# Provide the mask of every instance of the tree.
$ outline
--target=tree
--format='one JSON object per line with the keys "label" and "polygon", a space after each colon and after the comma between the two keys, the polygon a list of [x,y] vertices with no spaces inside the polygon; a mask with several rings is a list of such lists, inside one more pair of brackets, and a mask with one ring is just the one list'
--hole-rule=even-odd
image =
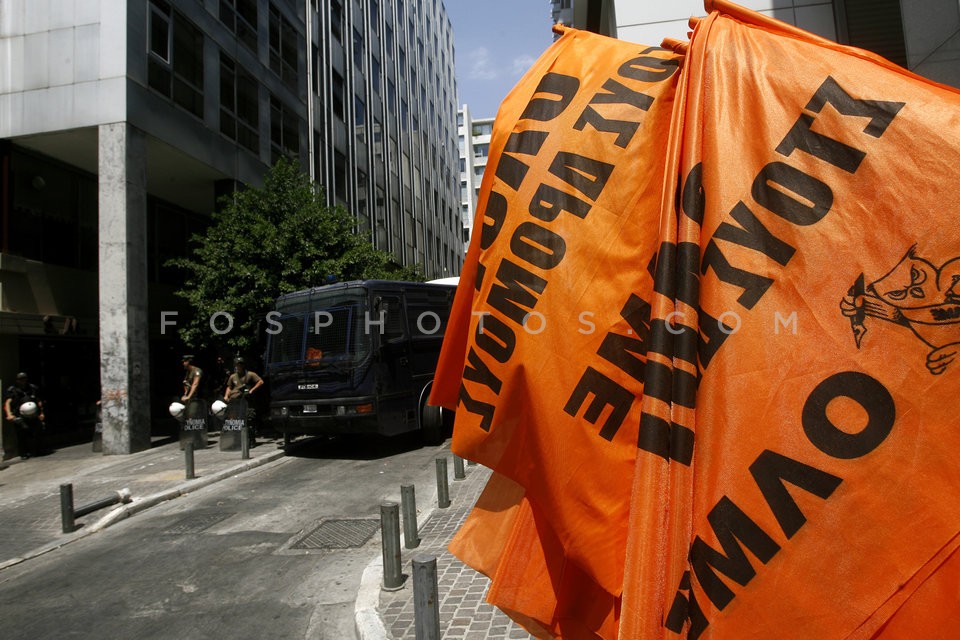
{"label": "tree", "polygon": [[[389,253],[373,248],[368,236],[355,232],[355,218],[341,206],[329,207],[324,204],[322,191],[290,161],[281,160],[266,174],[263,188],[248,187],[223,199],[205,234],[196,234],[190,240],[193,246],[191,256],[170,260],[168,264],[184,269],[186,278],[176,294],[189,302],[195,316],[181,327],[180,336],[190,348],[227,347],[243,353],[256,343],[257,323],[270,309],[276,297],[282,294],[324,284],[333,278],[339,281],[358,279],[423,280],[421,269],[400,266]],[[226,312],[233,320],[233,329],[221,335],[212,330],[209,319],[219,312]],[[217,318],[217,330],[223,332],[230,319],[221,313]]]}

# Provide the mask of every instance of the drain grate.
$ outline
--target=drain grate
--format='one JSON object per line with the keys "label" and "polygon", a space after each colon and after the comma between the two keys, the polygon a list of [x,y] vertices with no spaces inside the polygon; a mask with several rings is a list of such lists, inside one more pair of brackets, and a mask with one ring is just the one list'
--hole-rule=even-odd
{"label": "drain grate", "polygon": [[380,527],[379,519],[345,519],[337,520],[331,519],[324,522],[291,545],[292,549],[340,549],[357,548],[367,543]]}
{"label": "drain grate", "polygon": [[199,533],[214,525],[227,519],[235,514],[231,512],[209,512],[205,513],[194,514],[180,520],[164,531],[164,533],[178,535]]}

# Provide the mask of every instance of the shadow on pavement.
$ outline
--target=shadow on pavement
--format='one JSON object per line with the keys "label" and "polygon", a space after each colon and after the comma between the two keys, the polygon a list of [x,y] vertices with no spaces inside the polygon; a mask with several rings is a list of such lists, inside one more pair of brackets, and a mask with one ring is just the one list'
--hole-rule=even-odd
{"label": "shadow on pavement", "polygon": [[309,459],[354,460],[378,460],[424,447],[419,432],[414,432],[397,436],[389,437],[367,434],[351,434],[331,436],[316,436],[294,440],[288,450],[287,456]]}

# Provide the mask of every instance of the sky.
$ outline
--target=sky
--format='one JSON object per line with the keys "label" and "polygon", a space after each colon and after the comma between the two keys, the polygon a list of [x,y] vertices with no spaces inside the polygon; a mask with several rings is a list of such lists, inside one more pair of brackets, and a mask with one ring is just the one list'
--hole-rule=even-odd
{"label": "sky", "polygon": [[458,108],[467,103],[473,118],[494,117],[504,97],[533,63],[553,42],[550,0],[443,0],[454,30],[457,85],[459,94]]}

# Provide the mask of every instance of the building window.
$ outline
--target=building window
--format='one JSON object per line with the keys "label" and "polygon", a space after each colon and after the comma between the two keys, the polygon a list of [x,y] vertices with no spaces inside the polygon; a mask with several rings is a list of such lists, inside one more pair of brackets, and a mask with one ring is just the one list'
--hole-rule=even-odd
{"label": "building window", "polygon": [[272,162],[274,163],[282,156],[286,156],[296,161],[299,157],[299,119],[295,111],[275,96],[270,95],[271,119],[271,148]]}
{"label": "building window", "polygon": [[374,91],[379,94],[381,90],[381,67],[379,59],[375,56],[372,59],[371,83]]}
{"label": "building window", "polygon": [[355,132],[357,143],[366,143],[366,112],[364,100],[359,96],[355,96]]}
{"label": "building window", "polygon": [[12,148],[4,158],[9,164],[8,183],[9,191],[0,195],[9,198],[6,204],[10,207],[3,229],[5,249],[11,254],[67,267],[96,270],[98,261],[98,187],[96,178],[44,157],[23,153],[17,148]]}
{"label": "building window", "polygon": [[363,62],[364,56],[364,41],[362,36],[358,30],[354,27],[353,32],[353,58],[356,68],[362,72],[364,68]]}
{"label": "building window", "polygon": [[472,135],[477,136],[492,135],[492,123],[481,123],[479,124],[474,124],[472,128]]}
{"label": "building window", "polygon": [[195,233],[204,233],[209,223],[209,218],[188,212],[168,203],[148,197],[147,205],[148,277],[150,281],[173,285],[182,285],[184,275],[178,268],[166,266],[166,261],[173,257],[188,256],[191,244],[184,242],[184,238],[189,238]]}
{"label": "building window", "polygon": [[371,227],[370,223],[367,192],[368,186],[368,178],[366,173],[362,170],[357,170],[357,199],[355,209],[361,231],[369,231]]}
{"label": "building window", "polygon": [[319,96],[321,92],[320,89],[320,79],[321,75],[319,50],[318,46],[314,44],[312,47],[312,87],[314,94]]}
{"label": "building window", "polygon": [[324,146],[323,139],[323,135],[320,131],[315,129],[313,139],[314,167],[314,174],[316,182],[322,185],[326,185],[326,177],[324,174],[324,169],[323,154],[322,150]]}
{"label": "building window", "polygon": [[345,121],[344,98],[344,79],[336,70],[332,70],[332,85],[331,89],[333,112],[341,121]]}
{"label": "building window", "polygon": [[902,66],[906,66],[907,62],[903,20],[901,12],[901,3],[897,0],[846,0],[842,3],[834,3],[834,11],[840,13],[841,42],[870,50]]}
{"label": "building window", "polygon": [[221,22],[229,28],[245,46],[256,54],[257,48],[257,5],[256,0],[220,0],[219,15]]}
{"label": "building window", "polygon": [[233,60],[221,51],[220,59],[220,132],[255,153],[259,153],[259,110],[258,87],[256,79],[242,67],[238,67]]}
{"label": "building window", "polygon": [[161,61],[169,64],[171,60],[170,52],[171,46],[170,40],[172,31],[170,23],[170,7],[165,1],[151,2],[149,17],[149,50],[152,55]]}
{"label": "building window", "polygon": [[345,155],[338,151],[334,151],[335,162],[334,167],[334,194],[338,201],[343,203],[347,202],[347,173],[346,159]]}
{"label": "building window", "polygon": [[383,154],[383,136],[382,125],[379,118],[375,116],[373,119],[373,133],[372,131],[375,157],[382,158]]}
{"label": "building window", "polygon": [[270,67],[272,71],[282,78],[283,82],[292,89],[297,89],[298,59],[298,35],[292,23],[281,15],[277,7],[271,4],[269,25],[270,35],[269,41],[270,49]]}
{"label": "building window", "polygon": [[342,43],[343,31],[343,13],[341,0],[331,0],[330,7],[330,29],[334,37],[337,41]]}
{"label": "building window", "polygon": [[203,33],[178,12],[172,10],[169,4],[163,0],[151,0],[149,13],[148,74],[148,83],[151,88],[174,101],[178,105],[198,117],[203,117]]}
{"label": "building window", "polygon": [[489,151],[489,144],[487,143],[473,145],[475,158],[487,158]]}

